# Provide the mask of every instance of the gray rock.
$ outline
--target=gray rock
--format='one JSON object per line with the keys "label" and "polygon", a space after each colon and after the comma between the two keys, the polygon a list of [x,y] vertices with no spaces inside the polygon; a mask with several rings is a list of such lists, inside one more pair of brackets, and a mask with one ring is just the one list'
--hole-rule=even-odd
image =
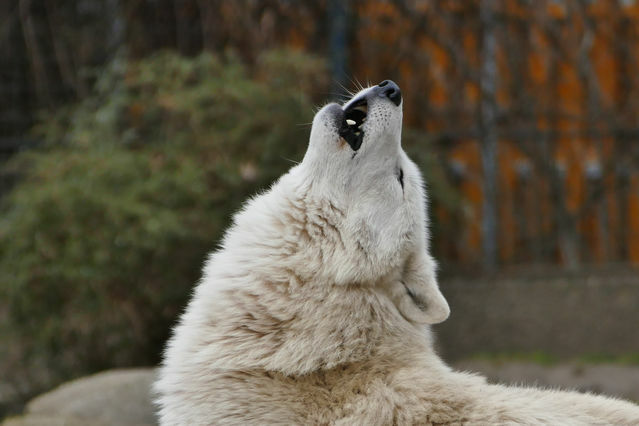
{"label": "gray rock", "polygon": [[9,419],[3,424],[7,426],[63,425],[67,426],[86,425],[106,426],[111,425],[157,425],[150,392],[152,383],[156,375],[155,369],[144,368],[142,369],[131,369],[111,370],[68,382],[49,392],[37,397],[28,404],[25,415]]}
{"label": "gray rock", "polygon": [[610,364],[585,364],[574,362],[568,362],[547,366],[530,362],[514,361],[466,360],[455,363],[455,367],[462,370],[482,373],[492,382],[503,383],[576,390],[593,393],[635,401],[639,401],[639,366],[614,365]]}
{"label": "gray rock", "polygon": [[106,426],[108,425],[84,418],[77,418],[70,416],[46,415],[28,414],[23,416],[8,418],[3,424],[3,426],[85,426],[89,425],[94,426]]}

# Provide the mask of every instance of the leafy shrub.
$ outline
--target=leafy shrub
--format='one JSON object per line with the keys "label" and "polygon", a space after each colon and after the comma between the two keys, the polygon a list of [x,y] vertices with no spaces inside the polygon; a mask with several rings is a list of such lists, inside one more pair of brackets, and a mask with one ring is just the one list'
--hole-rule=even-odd
{"label": "leafy shrub", "polygon": [[45,118],[35,130],[46,141],[42,149],[23,154],[10,165],[23,175],[18,185],[3,202],[0,223],[0,315],[5,317],[0,326],[0,375],[37,391],[58,381],[108,367],[152,364],[157,362],[171,323],[175,320],[199,274],[200,267],[234,211],[247,196],[264,187],[291,166],[289,159],[300,160],[305,150],[308,128],[300,125],[311,121],[314,106],[307,94],[325,90],[324,67],[318,59],[291,52],[270,52],[260,59],[255,76],[235,57],[219,58],[206,54],[190,59],[164,53],[134,63],[118,59],[102,73],[92,94],[80,103]]}

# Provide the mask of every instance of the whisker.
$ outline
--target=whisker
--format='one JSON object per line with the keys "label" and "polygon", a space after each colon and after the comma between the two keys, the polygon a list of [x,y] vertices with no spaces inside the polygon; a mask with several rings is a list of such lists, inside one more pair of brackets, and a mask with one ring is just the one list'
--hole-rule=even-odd
{"label": "whisker", "polygon": [[358,84],[357,80],[354,76],[349,78],[350,81],[352,86],[356,88],[356,92],[361,90],[361,86]]}
{"label": "whisker", "polygon": [[346,94],[342,93],[330,92],[328,93],[324,93],[324,95],[328,95],[332,97],[342,98],[344,100],[349,99],[352,95],[350,96]]}
{"label": "whisker", "polygon": [[[355,94],[355,92],[353,92],[350,90],[345,86],[342,83],[338,82],[339,86],[351,97],[353,97]],[[350,81],[350,78],[349,79]]]}
{"label": "whisker", "polygon": [[280,158],[296,165],[300,164],[300,162],[298,161],[293,160],[286,157],[280,155]]}

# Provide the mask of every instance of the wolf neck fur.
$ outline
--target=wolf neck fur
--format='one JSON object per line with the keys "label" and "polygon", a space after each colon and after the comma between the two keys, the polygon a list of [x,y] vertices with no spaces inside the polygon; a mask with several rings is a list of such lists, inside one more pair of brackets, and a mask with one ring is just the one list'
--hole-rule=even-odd
{"label": "wolf neck fur", "polygon": [[[215,289],[216,297],[195,297],[196,301],[217,300],[214,309],[203,307],[201,311],[215,322],[215,345],[218,349],[216,364],[218,368],[261,368],[290,375],[300,375],[396,353],[397,344],[407,348],[412,347],[420,352],[431,351],[429,333],[403,319],[384,290],[389,280],[397,279],[399,270],[391,271],[374,282],[336,283],[326,278],[333,271],[324,271],[324,265],[331,264],[342,254],[327,248],[338,247],[347,250],[340,234],[339,223],[344,213],[333,203],[311,202],[305,192],[295,191],[277,198],[285,203],[271,203],[272,197],[261,197],[261,217],[245,217],[240,214],[225,241],[225,249],[211,259],[212,271],[216,276],[205,277],[205,282],[238,284]],[[253,249],[259,246],[262,251],[267,240],[270,255],[256,260]],[[242,246],[236,245],[233,235],[241,232]],[[314,255],[303,259],[297,257],[310,252]],[[305,250],[299,250],[298,244],[305,244]],[[266,224],[256,229],[254,223]],[[301,269],[291,265],[306,265]],[[250,210],[254,213],[257,209],[253,206]],[[282,191],[276,187],[271,190]]]}

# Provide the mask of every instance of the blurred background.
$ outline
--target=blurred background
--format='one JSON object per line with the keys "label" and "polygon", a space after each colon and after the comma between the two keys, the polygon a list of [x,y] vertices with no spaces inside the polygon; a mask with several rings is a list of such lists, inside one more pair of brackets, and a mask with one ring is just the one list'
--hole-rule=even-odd
{"label": "blurred background", "polygon": [[545,364],[568,361],[639,366],[639,0],[334,0],[312,1],[272,0],[2,0],[0,12],[0,418],[31,396],[69,379],[108,368],[156,365],[171,327],[186,302],[208,252],[214,249],[230,218],[248,196],[265,187],[303,157],[314,110],[327,101],[344,99],[345,92],[390,78],[401,86],[404,98],[404,148],[423,170],[429,185],[434,255],[441,263],[442,287],[452,307],[452,318],[436,328],[441,352],[448,360],[514,360]]}

